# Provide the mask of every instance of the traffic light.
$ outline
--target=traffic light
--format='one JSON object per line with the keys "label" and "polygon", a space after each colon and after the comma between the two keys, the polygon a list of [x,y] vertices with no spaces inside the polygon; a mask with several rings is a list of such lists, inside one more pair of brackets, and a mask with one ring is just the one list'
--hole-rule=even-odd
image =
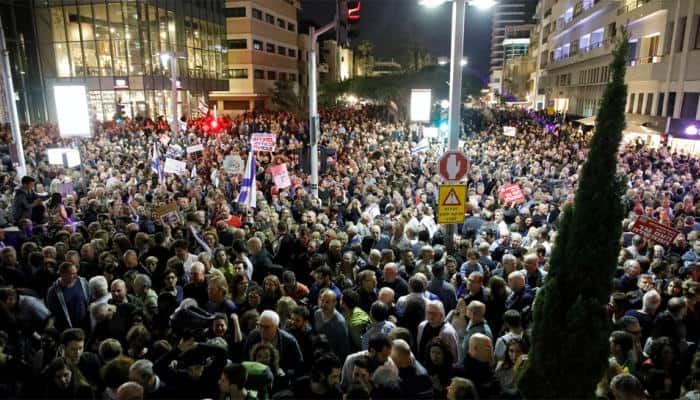
{"label": "traffic light", "polygon": [[339,45],[345,47],[349,47],[349,39],[356,36],[352,29],[352,25],[359,23],[360,18],[361,0],[337,0],[336,21],[336,39]]}
{"label": "traffic light", "polygon": [[124,105],[124,104],[120,103],[116,103],[116,110],[114,119],[117,124],[122,124],[126,118],[127,117],[126,112]]}

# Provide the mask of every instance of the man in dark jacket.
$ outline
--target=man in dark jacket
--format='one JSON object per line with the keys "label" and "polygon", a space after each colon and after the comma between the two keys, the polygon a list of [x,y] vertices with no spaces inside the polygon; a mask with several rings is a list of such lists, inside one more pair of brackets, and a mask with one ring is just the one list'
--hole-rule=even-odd
{"label": "man in dark jacket", "polygon": [[515,310],[521,313],[525,322],[527,316],[531,315],[530,310],[534,297],[535,293],[530,287],[526,285],[525,276],[519,271],[514,271],[508,275],[508,284],[512,291],[512,292],[506,300],[505,307],[506,305],[506,310]]}
{"label": "man in dark jacket", "polygon": [[284,330],[279,328],[279,316],[275,311],[269,310],[263,311],[258,320],[258,327],[249,333],[246,339],[243,354],[249,354],[250,349],[256,344],[263,341],[272,343],[279,352],[280,366],[285,372],[287,376],[293,379],[299,376],[303,367],[304,360],[298,343],[294,336]]}
{"label": "man in dark jacket", "polygon": [[500,385],[498,380],[495,376],[494,370],[491,365],[492,355],[492,340],[487,336],[480,333],[476,333],[469,338],[468,348],[462,368],[458,371],[457,375],[471,380],[475,385],[480,398],[484,399],[495,398],[500,394]]}
{"label": "man in dark jacket", "polygon": [[180,342],[178,346],[158,359],[154,369],[157,376],[164,380],[168,386],[171,398],[184,398],[188,399],[203,398],[218,398],[219,392],[218,381],[226,364],[226,350],[222,347],[200,343],[198,343],[193,339],[188,339]]}
{"label": "man in dark jacket", "polygon": [[33,204],[37,197],[36,193],[33,190],[35,179],[29,176],[24,176],[21,180],[21,186],[16,189],[14,197],[13,208],[13,215],[15,223],[18,225],[20,220],[25,219],[30,219]]}

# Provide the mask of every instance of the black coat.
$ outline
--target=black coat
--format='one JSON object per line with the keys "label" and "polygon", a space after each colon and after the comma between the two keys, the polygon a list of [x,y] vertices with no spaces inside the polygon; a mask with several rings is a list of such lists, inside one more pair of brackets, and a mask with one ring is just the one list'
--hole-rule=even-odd
{"label": "black coat", "polygon": [[[277,337],[274,344],[279,353],[280,361],[280,366],[290,378],[294,379],[295,377],[299,376],[303,368],[304,358],[298,343],[294,336],[282,329],[278,329]],[[256,344],[262,341],[260,330],[256,328],[248,334],[244,348],[244,358],[247,359],[251,348]]]}

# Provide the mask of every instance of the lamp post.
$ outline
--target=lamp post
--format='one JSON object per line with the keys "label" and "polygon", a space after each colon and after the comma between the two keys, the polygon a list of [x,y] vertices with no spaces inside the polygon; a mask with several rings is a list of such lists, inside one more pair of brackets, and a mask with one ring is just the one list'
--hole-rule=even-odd
{"label": "lamp post", "polygon": [[[494,4],[494,0],[452,0],[451,43],[450,68],[448,123],[449,128],[448,145],[449,150],[457,150],[459,141],[461,102],[462,68],[468,63],[463,57],[463,49],[465,20],[465,8],[467,3],[481,9],[486,9],[490,7]],[[456,229],[454,224],[449,224],[446,228],[446,245],[449,251],[454,251],[454,234]],[[429,7],[436,7],[450,0],[420,0],[420,4]]]}

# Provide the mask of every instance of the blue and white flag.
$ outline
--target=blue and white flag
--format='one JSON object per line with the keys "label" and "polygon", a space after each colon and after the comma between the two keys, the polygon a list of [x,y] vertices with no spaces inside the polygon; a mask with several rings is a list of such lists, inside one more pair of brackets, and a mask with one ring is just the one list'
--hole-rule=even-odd
{"label": "blue and white flag", "polygon": [[422,138],[418,143],[411,151],[411,155],[415,155],[419,153],[427,151],[430,147],[430,146],[429,142],[427,138]]}
{"label": "blue and white flag", "polygon": [[154,141],[152,148],[151,155],[150,167],[152,171],[156,174],[160,173],[159,172],[159,162],[160,158],[158,156],[157,149],[157,145]]}
{"label": "blue and white flag", "polygon": [[197,176],[197,168],[195,163],[192,168],[190,178],[194,180]]}
{"label": "blue and white flag", "polygon": [[240,193],[236,202],[254,209],[256,206],[256,178],[254,154],[251,146],[246,164]]}

